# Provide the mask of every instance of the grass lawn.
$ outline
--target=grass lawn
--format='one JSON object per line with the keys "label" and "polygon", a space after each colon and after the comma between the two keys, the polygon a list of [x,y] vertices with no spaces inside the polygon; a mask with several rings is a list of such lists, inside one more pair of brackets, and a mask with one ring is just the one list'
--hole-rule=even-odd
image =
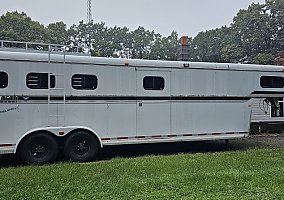
{"label": "grass lawn", "polygon": [[181,154],[166,156],[146,156],[134,158],[116,158],[106,161],[100,161],[92,163],[78,164],[80,163],[62,163],[46,166],[36,166],[0,168],[0,199],[26,199],[30,200],[35,199],[95,199],[239,199],[284,199],[284,149],[271,148],[267,149],[260,148],[243,151],[238,151],[211,153]]}

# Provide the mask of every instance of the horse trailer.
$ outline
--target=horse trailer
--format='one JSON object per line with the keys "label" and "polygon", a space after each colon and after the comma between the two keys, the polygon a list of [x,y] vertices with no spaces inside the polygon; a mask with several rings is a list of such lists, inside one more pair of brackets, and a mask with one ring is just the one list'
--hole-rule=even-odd
{"label": "horse trailer", "polygon": [[81,162],[90,161],[95,157],[99,149],[108,145],[115,145],[209,140],[227,140],[245,137],[249,135],[252,105],[252,98],[264,98],[274,105],[281,96],[283,98],[284,89],[283,67],[277,66],[270,66],[216,63],[204,63],[177,61],[161,61],[89,57],[79,53],[68,53],[65,46],[59,51],[49,45],[45,48],[32,49],[28,48],[29,43],[22,45],[23,49],[7,45],[2,41],[0,51],[0,154],[18,154],[25,163],[36,164],[42,164],[54,161],[59,154],[63,155],[72,160]]}

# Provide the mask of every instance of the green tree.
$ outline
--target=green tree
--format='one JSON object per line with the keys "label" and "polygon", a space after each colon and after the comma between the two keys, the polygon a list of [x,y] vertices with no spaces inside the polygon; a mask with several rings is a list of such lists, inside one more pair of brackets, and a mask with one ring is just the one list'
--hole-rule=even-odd
{"label": "green tree", "polygon": [[266,0],[266,8],[270,16],[273,29],[273,42],[274,50],[277,51],[282,51],[284,48],[284,0]]}
{"label": "green tree", "polygon": [[264,64],[272,64],[274,55],[284,49],[284,0],[266,0],[266,4],[251,4],[248,9],[240,10],[234,18],[233,22],[230,27],[224,27],[199,33],[193,40],[191,46],[191,60],[196,61],[225,62],[238,62]]}
{"label": "green tree", "polygon": [[131,46],[132,58],[147,59],[148,59],[151,51],[151,47],[152,47],[154,43],[154,39],[155,35],[154,31],[151,31],[147,30],[143,27],[139,26],[136,30],[132,31],[130,35],[131,36],[132,44]]}
{"label": "green tree", "polygon": [[45,27],[38,22],[34,21],[23,12],[19,14],[16,10],[15,12],[8,12],[0,17],[0,39],[3,40],[23,41],[28,42],[45,42],[47,37],[45,29]]}
{"label": "green tree", "polygon": [[265,65],[269,65],[273,63],[273,55],[270,53],[260,53],[251,58],[252,60],[251,59],[250,63],[259,64]]}
{"label": "green tree", "polygon": [[68,34],[72,44],[77,46],[81,46],[85,49],[90,47],[91,49],[92,56],[105,57],[117,57],[117,53],[130,47],[132,43],[131,43],[129,30],[125,27],[121,28],[116,26],[112,28],[107,27],[104,22],[98,23],[94,23],[92,22],[87,24],[82,21],[80,21],[78,25],[72,25],[68,31]]}
{"label": "green tree", "polygon": [[132,42],[131,40],[131,36],[128,28],[127,27],[123,27],[123,28],[115,26],[116,27],[110,28],[108,29],[107,33],[111,52],[113,57],[129,57]]}
{"label": "green tree", "polygon": [[47,39],[48,39],[50,43],[59,44],[67,44],[69,39],[68,36],[67,28],[65,23],[63,22],[55,22],[57,23],[52,23],[47,26]]}
{"label": "green tree", "polygon": [[149,59],[158,60],[177,60],[179,44],[179,41],[177,32],[173,31],[170,36],[166,37],[164,37],[160,34],[154,34],[154,41],[149,55]]}
{"label": "green tree", "polygon": [[88,28],[87,24],[86,24],[82,21],[80,21],[78,25],[73,24],[67,31],[68,36],[69,40],[69,43],[72,45],[78,46],[82,47],[82,49],[88,48],[89,34]]}
{"label": "green tree", "polygon": [[230,43],[231,39],[231,32],[230,28],[226,27],[222,27],[222,28],[211,30],[205,32],[201,32],[193,39],[191,44],[190,47],[191,56],[191,60],[195,61],[210,62],[224,62],[222,52],[223,47],[229,43]]}
{"label": "green tree", "polygon": [[261,53],[263,54],[270,53],[273,46],[273,31],[272,22],[270,17],[265,8],[265,5],[255,4],[251,4],[247,10],[240,10],[236,17],[234,18],[232,26],[234,41],[237,44],[241,47],[244,53],[243,58],[242,57],[243,62],[252,62],[254,59],[254,57]]}
{"label": "green tree", "polygon": [[176,31],[172,31],[171,35],[166,38],[167,42],[166,45],[166,58],[164,59],[169,60],[177,60],[178,56],[178,49],[180,45],[178,33]]}
{"label": "green tree", "polygon": [[230,43],[228,44],[226,44],[221,50],[221,55],[222,59],[224,62],[228,62],[235,63],[242,62],[243,56],[243,50],[238,44]]}

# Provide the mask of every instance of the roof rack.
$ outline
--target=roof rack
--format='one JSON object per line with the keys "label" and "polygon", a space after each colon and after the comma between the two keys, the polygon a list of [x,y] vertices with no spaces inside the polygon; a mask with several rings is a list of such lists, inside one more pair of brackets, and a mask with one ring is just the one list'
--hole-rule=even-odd
{"label": "roof rack", "polygon": [[55,44],[42,43],[28,42],[12,41],[4,40],[0,40],[0,51],[9,51],[22,52],[43,53],[48,53],[50,59],[50,54],[63,54],[65,59],[65,55],[74,55],[87,56],[91,56],[89,49],[89,48],[82,46],[69,45]]}

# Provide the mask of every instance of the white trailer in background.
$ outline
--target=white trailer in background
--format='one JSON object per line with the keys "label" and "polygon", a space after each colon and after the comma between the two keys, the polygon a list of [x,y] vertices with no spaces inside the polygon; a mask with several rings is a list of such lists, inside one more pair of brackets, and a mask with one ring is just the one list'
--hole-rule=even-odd
{"label": "white trailer in background", "polygon": [[272,104],[265,98],[263,98],[253,99],[252,109],[251,126],[251,131],[254,132],[260,133],[265,132],[272,132],[276,133],[283,132],[284,130],[284,116],[283,97],[281,97],[277,99],[276,103]]}
{"label": "white trailer in background", "polygon": [[234,139],[248,136],[250,126],[252,98],[266,98],[273,103],[279,97],[283,97],[284,90],[283,67],[233,64],[201,63],[140,60],[130,60],[92,57],[79,55],[71,55],[65,52],[65,47],[61,53],[52,51],[51,45],[48,51],[20,50],[7,48],[2,44],[0,51],[0,154],[16,153],[27,163],[46,163],[51,162],[62,152],[67,158],[77,161],[88,161],[93,159],[100,148],[109,145],[116,145],[167,142],[206,140],[223,140]]}

